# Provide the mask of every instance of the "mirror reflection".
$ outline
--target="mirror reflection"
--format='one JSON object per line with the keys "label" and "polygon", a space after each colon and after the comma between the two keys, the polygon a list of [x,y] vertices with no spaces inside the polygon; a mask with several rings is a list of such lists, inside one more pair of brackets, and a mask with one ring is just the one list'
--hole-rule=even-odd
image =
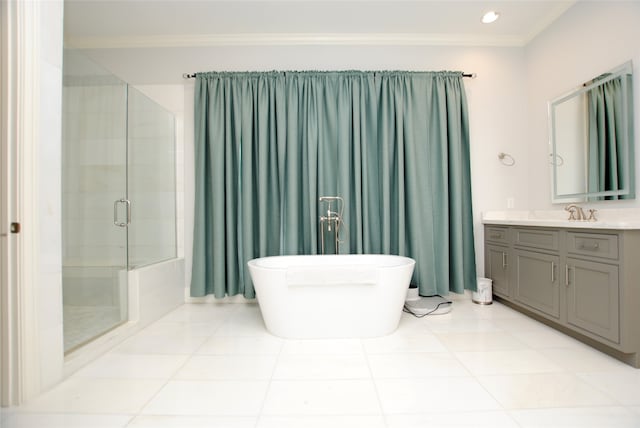
{"label": "mirror reflection", "polygon": [[550,102],[549,107],[551,138],[551,159],[553,175],[553,187],[552,198],[553,202],[631,199],[635,197],[634,170],[632,83],[632,63],[628,62],[587,82],[570,93]]}

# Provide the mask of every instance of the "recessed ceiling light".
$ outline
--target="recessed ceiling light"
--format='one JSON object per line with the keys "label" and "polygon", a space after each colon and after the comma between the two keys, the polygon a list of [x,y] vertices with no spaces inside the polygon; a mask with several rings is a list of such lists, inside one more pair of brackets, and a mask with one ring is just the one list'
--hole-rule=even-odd
{"label": "recessed ceiling light", "polygon": [[482,18],[482,23],[488,24],[494,22],[499,18],[500,14],[498,12],[492,11],[488,11],[490,12],[485,13]]}

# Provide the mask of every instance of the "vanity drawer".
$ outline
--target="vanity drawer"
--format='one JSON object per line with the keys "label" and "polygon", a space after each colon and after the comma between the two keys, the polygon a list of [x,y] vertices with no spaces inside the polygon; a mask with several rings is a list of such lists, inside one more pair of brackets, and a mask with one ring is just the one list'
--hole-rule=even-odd
{"label": "vanity drawer", "polygon": [[497,243],[505,244],[505,245],[509,243],[509,228],[505,227],[485,226],[485,240]]}
{"label": "vanity drawer", "polygon": [[559,248],[559,231],[557,230],[522,229],[515,229],[515,243],[516,245],[548,250],[552,250],[557,251]]}
{"label": "vanity drawer", "polygon": [[618,244],[618,235],[614,234],[599,234],[572,232],[568,232],[567,237],[567,251],[570,253],[617,260],[619,255]]}

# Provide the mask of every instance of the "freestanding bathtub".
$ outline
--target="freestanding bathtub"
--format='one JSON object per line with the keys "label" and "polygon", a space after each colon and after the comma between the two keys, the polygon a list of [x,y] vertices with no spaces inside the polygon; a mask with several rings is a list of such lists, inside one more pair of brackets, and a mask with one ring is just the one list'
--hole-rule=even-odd
{"label": "freestanding bathtub", "polygon": [[248,266],[266,327],[270,333],[279,337],[296,339],[313,338],[362,338],[383,336],[391,333],[397,329],[415,264],[414,260],[406,257],[387,255],[303,255],[299,256],[279,256],[254,259],[248,262]]}

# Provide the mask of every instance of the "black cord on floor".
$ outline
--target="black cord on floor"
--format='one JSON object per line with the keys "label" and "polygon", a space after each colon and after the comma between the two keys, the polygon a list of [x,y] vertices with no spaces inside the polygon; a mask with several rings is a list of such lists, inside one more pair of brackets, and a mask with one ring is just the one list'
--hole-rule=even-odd
{"label": "black cord on floor", "polygon": [[[414,317],[421,318],[428,315],[432,314],[437,311],[440,307],[442,305],[450,305],[453,303],[450,301],[443,301],[438,304],[434,309],[426,313],[422,314],[418,314],[414,312],[405,304],[403,307],[403,312],[408,313],[414,316]],[[439,297],[443,297],[439,295],[435,295],[433,296],[428,296],[431,297]]]}

